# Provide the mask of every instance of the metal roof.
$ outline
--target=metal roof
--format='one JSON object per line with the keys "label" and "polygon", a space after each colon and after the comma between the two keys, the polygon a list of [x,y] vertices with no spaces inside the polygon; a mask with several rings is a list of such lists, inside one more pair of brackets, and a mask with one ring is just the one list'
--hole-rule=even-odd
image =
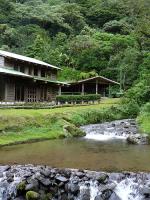
{"label": "metal roof", "polygon": [[38,60],[37,59],[28,57],[21,55],[9,52],[1,50],[0,51],[0,55],[6,57],[19,60],[32,63],[39,65],[50,67],[54,69],[60,70],[60,68],[49,64],[45,62]]}
{"label": "metal roof", "polygon": [[32,76],[28,75],[18,71],[4,67],[0,67],[0,73],[4,74],[8,74],[16,76],[27,77],[28,78],[32,78]]}
{"label": "metal roof", "polygon": [[96,79],[95,80],[97,79],[105,81],[109,83],[116,84],[120,85],[121,84],[117,82],[110,79],[106,78],[102,76],[96,76],[91,78],[90,78],[77,81],[78,82],[70,82],[70,84],[77,84],[82,83]]}

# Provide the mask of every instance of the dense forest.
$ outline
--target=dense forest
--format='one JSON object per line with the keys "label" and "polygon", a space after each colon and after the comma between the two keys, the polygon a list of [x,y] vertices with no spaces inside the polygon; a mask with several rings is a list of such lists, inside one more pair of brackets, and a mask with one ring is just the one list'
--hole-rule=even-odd
{"label": "dense forest", "polygon": [[63,68],[59,76],[59,80],[76,80],[93,76],[99,74],[120,82],[123,90],[132,87],[128,94],[138,99],[139,103],[142,101],[149,101],[150,95],[150,8],[150,0],[0,0],[0,47],[1,49],[10,51],[37,58]]}

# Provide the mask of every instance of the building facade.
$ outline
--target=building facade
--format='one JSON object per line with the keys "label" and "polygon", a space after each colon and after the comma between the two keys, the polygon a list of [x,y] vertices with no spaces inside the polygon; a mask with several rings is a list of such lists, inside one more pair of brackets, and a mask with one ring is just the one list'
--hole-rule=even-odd
{"label": "building facade", "polygon": [[56,96],[56,95],[61,94],[61,88],[65,83],[57,81],[57,75],[59,68],[44,62],[40,61],[39,60],[16,54],[0,50],[0,102],[50,102],[55,100]]}

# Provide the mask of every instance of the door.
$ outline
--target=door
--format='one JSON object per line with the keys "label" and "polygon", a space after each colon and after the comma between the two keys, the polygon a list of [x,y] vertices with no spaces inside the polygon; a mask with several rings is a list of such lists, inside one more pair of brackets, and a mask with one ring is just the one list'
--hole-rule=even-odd
{"label": "door", "polygon": [[36,102],[37,100],[37,92],[36,88],[32,87],[30,88],[28,88],[28,95],[27,93],[28,98],[28,102]]}
{"label": "door", "polygon": [[22,102],[24,101],[24,98],[25,94],[24,96],[25,91],[24,90],[24,86],[20,86],[16,85],[15,88],[15,101]]}

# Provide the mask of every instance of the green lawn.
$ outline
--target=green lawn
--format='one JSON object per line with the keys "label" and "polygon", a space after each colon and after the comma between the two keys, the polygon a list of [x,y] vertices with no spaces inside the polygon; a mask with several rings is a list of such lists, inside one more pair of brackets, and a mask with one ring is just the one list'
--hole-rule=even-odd
{"label": "green lawn", "polygon": [[102,100],[100,104],[90,105],[79,106],[63,107],[51,109],[1,109],[0,112],[0,117],[3,116],[32,116],[52,114],[59,113],[67,112],[71,112],[75,111],[75,112],[83,110],[92,109],[98,109],[112,106],[113,105],[117,104],[121,101],[120,100],[119,98],[110,98],[108,99]]}
{"label": "green lawn", "polygon": [[108,108],[119,103],[120,99],[105,99],[107,100],[102,100],[100,104],[95,105],[79,106],[66,107],[51,109],[0,109],[0,145],[4,145],[22,142],[37,140],[51,139],[58,138],[66,137],[84,135],[77,126],[83,124],[95,122],[99,120],[99,119],[103,120],[104,118],[108,119],[108,116],[105,116],[105,112],[102,112],[103,109]]}

